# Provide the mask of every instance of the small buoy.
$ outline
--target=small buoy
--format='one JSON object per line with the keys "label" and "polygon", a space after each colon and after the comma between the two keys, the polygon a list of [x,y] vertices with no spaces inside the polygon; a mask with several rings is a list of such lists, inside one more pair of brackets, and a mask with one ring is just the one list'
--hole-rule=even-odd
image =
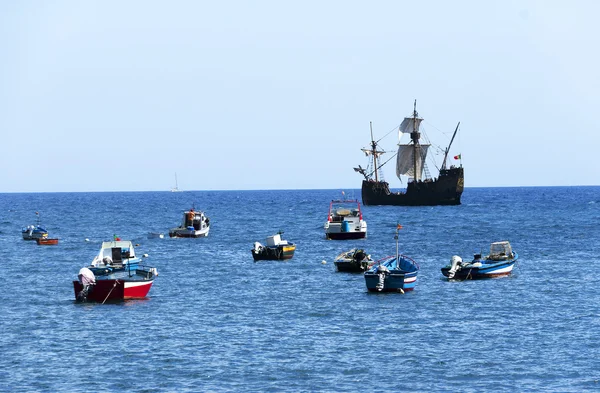
{"label": "small buoy", "polygon": [[321,264],[325,265],[326,264],[328,263],[324,260],[322,260]]}
{"label": "small buoy", "polygon": [[87,238],[84,240],[87,242],[89,242],[89,239]]}
{"label": "small buoy", "polygon": [[135,244],[136,247],[140,246],[140,244]]}
{"label": "small buoy", "polygon": [[148,254],[146,253],[142,255],[144,256],[142,257],[148,257]]}

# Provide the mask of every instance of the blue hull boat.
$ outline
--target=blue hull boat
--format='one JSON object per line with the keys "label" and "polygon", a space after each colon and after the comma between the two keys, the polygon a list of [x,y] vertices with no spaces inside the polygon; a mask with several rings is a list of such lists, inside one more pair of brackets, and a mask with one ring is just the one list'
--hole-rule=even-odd
{"label": "blue hull boat", "polygon": [[22,228],[22,236],[24,240],[34,240],[46,238],[48,237],[48,232],[45,228],[40,225],[40,217],[39,212],[35,212],[37,219],[36,225],[29,225],[26,227]]}
{"label": "blue hull boat", "polygon": [[419,267],[413,259],[403,255],[391,256],[385,258],[372,265],[364,274],[366,286],[370,292],[404,292],[413,290],[416,286]]}
{"label": "blue hull boat", "polygon": [[48,231],[43,227],[39,225],[35,226],[33,225],[29,225],[29,226],[22,229],[22,236],[24,240],[35,240],[45,238],[48,236]]}
{"label": "blue hull boat", "polygon": [[419,268],[418,264],[412,259],[398,253],[398,238],[399,230],[403,227],[398,224],[395,237],[396,243],[396,255],[386,257],[370,265],[364,274],[366,286],[369,292],[398,292],[402,293],[413,290],[416,285]]}
{"label": "blue hull boat", "polygon": [[471,262],[463,262],[462,258],[456,255],[451,258],[450,264],[440,269],[442,274],[450,279],[464,280],[469,279],[480,279],[498,277],[510,275],[514,267],[518,260],[518,254],[513,251],[508,241],[491,243],[490,254],[482,257],[482,254],[476,254]]}

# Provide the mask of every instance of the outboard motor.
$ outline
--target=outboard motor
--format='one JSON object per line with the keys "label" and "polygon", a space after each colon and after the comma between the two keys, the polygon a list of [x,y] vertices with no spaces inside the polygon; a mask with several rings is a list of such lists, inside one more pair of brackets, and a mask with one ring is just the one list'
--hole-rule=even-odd
{"label": "outboard motor", "polygon": [[456,272],[462,268],[462,265],[463,261],[461,257],[456,255],[453,255],[451,259],[451,267],[449,271],[448,272],[448,278],[450,278],[450,279],[454,277]]}
{"label": "outboard motor", "polygon": [[354,254],[353,257],[353,261],[357,263],[360,263],[366,256],[366,255],[362,249],[358,249]]}
{"label": "outboard motor", "polygon": [[384,287],[385,278],[389,273],[389,269],[385,266],[380,264],[376,270],[377,273],[379,278],[378,285],[377,283],[376,288],[378,291],[382,291]]}
{"label": "outboard motor", "polygon": [[86,302],[88,293],[93,289],[93,287],[96,283],[95,276],[93,272],[85,267],[79,270],[78,277],[79,282],[83,285],[83,289],[77,294],[77,301],[82,302]]}

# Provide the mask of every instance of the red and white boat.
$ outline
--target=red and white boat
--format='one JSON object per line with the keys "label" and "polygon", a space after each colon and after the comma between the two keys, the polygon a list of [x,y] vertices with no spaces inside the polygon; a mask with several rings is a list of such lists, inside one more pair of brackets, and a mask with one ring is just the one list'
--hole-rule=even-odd
{"label": "red and white boat", "polygon": [[143,265],[143,259],[136,257],[133,245],[130,241],[115,240],[110,242],[103,242],[99,254],[95,257],[90,266],[82,268],[78,274],[78,280],[73,281],[74,290],[77,301],[105,302],[109,300],[117,300],[138,299],[147,297],[154,280],[158,274],[156,268]]}
{"label": "red and white boat", "polygon": [[359,200],[332,200],[329,209],[328,219],[324,226],[326,239],[340,240],[351,239],[361,239],[366,237],[367,233],[367,223],[363,218]]}

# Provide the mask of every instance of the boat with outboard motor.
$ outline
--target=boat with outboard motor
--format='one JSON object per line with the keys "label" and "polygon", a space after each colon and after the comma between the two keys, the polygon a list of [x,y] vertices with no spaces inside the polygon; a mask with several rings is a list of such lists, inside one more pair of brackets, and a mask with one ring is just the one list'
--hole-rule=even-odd
{"label": "boat with outboard motor", "polygon": [[370,256],[362,249],[355,248],[348,251],[342,253],[337,256],[334,261],[334,265],[336,266],[338,272],[350,272],[361,273],[365,271],[370,264],[374,263]]}
{"label": "boat with outboard motor", "polygon": [[398,224],[395,237],[396,243],[396,255],[383,258],[370,265],[364,275],[367,288],[369,292],[398,292],[402,293],[413,290],[416,285],[419,266],[412,258],[399,254],[398,243],[398,237],[399,231],[402,227]]}
{"label": "boat with outboard motor", "polygon": [[327,222],[324,225],[326,239],[338,240],[357,239],[365,238],[367,234],[367,224],[363,217],[359,201],[355,199],[347,199],[343,200],[332,200],[330,204]]}
{"label": "boat with outboard motor", "polygon": [[472,262],[463,262],[462,258],[456,255],[452,256],[450,264],[440,269],[442,274],[450,279],[464,280],[467,279],[477,279],[498,277],[510,275],[514,267],[518,260],[518,254],[513,251],[509,241],[491,242],[489,255],[483,257],[481,253],[475,254]]}
{"label": "boat with outboard motor", "polygon": [[[416,99],[412,116],[404,118],[399,127],[399,139],[404,134],[409,134],[411,139],[409,143],[399,144],[397,153],[385,162],[381,163],[378,158],[386,152],[379,147],[373,136],[373,131],[371,125],[371,140],[370,147],[361,149],[365,154],[371,158],[367,167],[363,169],[360,165],[353,169],[364,176],[361,188],[363,205],[427,206],[432,205],[459,205],[464,186],[464,173],[462,165],[457,166],[453,165],[447,166],[448,155],[453,141],[459,128],[460,122],[458,124],[447,148],[438,150],[444,151],[444,158],[437,178],[431,178],[426,162],[427,153],[431,145],[420,143],[421,133],[420,125],[423,120],[416,112]],[[380,169],[396,156],[396,175],[400,180],[402,175],[408,177],[406,190],[402,192],[392,192],[389,187],[389,183],[384,180]],[[453,159],[460,160],[462,155],[458,154]]]}
{"label": "boat with outboard motor", "polygon": [[296,245],[286,240],[281,239],[282,231],[279,231],[277,234],[267,237],[265,246],[258,242],[254,242],[254,248],[251,250],[254,261],[263,260],[287,260],[292,258],[296,249]]}
{"label": "boat with outboard motor", "polygon": [[184,212],[181,226],[176,228],[169,229],[169,237],[188,238],[196,238],[208,236],[210,228],[210,221],[203,211],[196,211],[193,207],[189,210]]}
{"label": "boat with outboard motor", "polygon": [[73,281],[74,292],[76,300],[81,302],[86,301],[99,302],[103,303],[108,300],[121,300],[145,298],[149,291],[158,273],[156,268],[144,265],[142,259],[136,256],[132,241],[115,240],[108,242],[103,242],[100,251],[94,258],[90,265],[81,269],[78,274],[78,279]]}
{"label": "boat with outboard motor", "polygon": [[48,236],[48,232],[40,223],[40,217],[39,212],[35,212],[37,217],[37,221],[36,225],[29,225],[26,227],[22,228],[22,236],[24,240],[35,240],[41,238],[45,238]]}

